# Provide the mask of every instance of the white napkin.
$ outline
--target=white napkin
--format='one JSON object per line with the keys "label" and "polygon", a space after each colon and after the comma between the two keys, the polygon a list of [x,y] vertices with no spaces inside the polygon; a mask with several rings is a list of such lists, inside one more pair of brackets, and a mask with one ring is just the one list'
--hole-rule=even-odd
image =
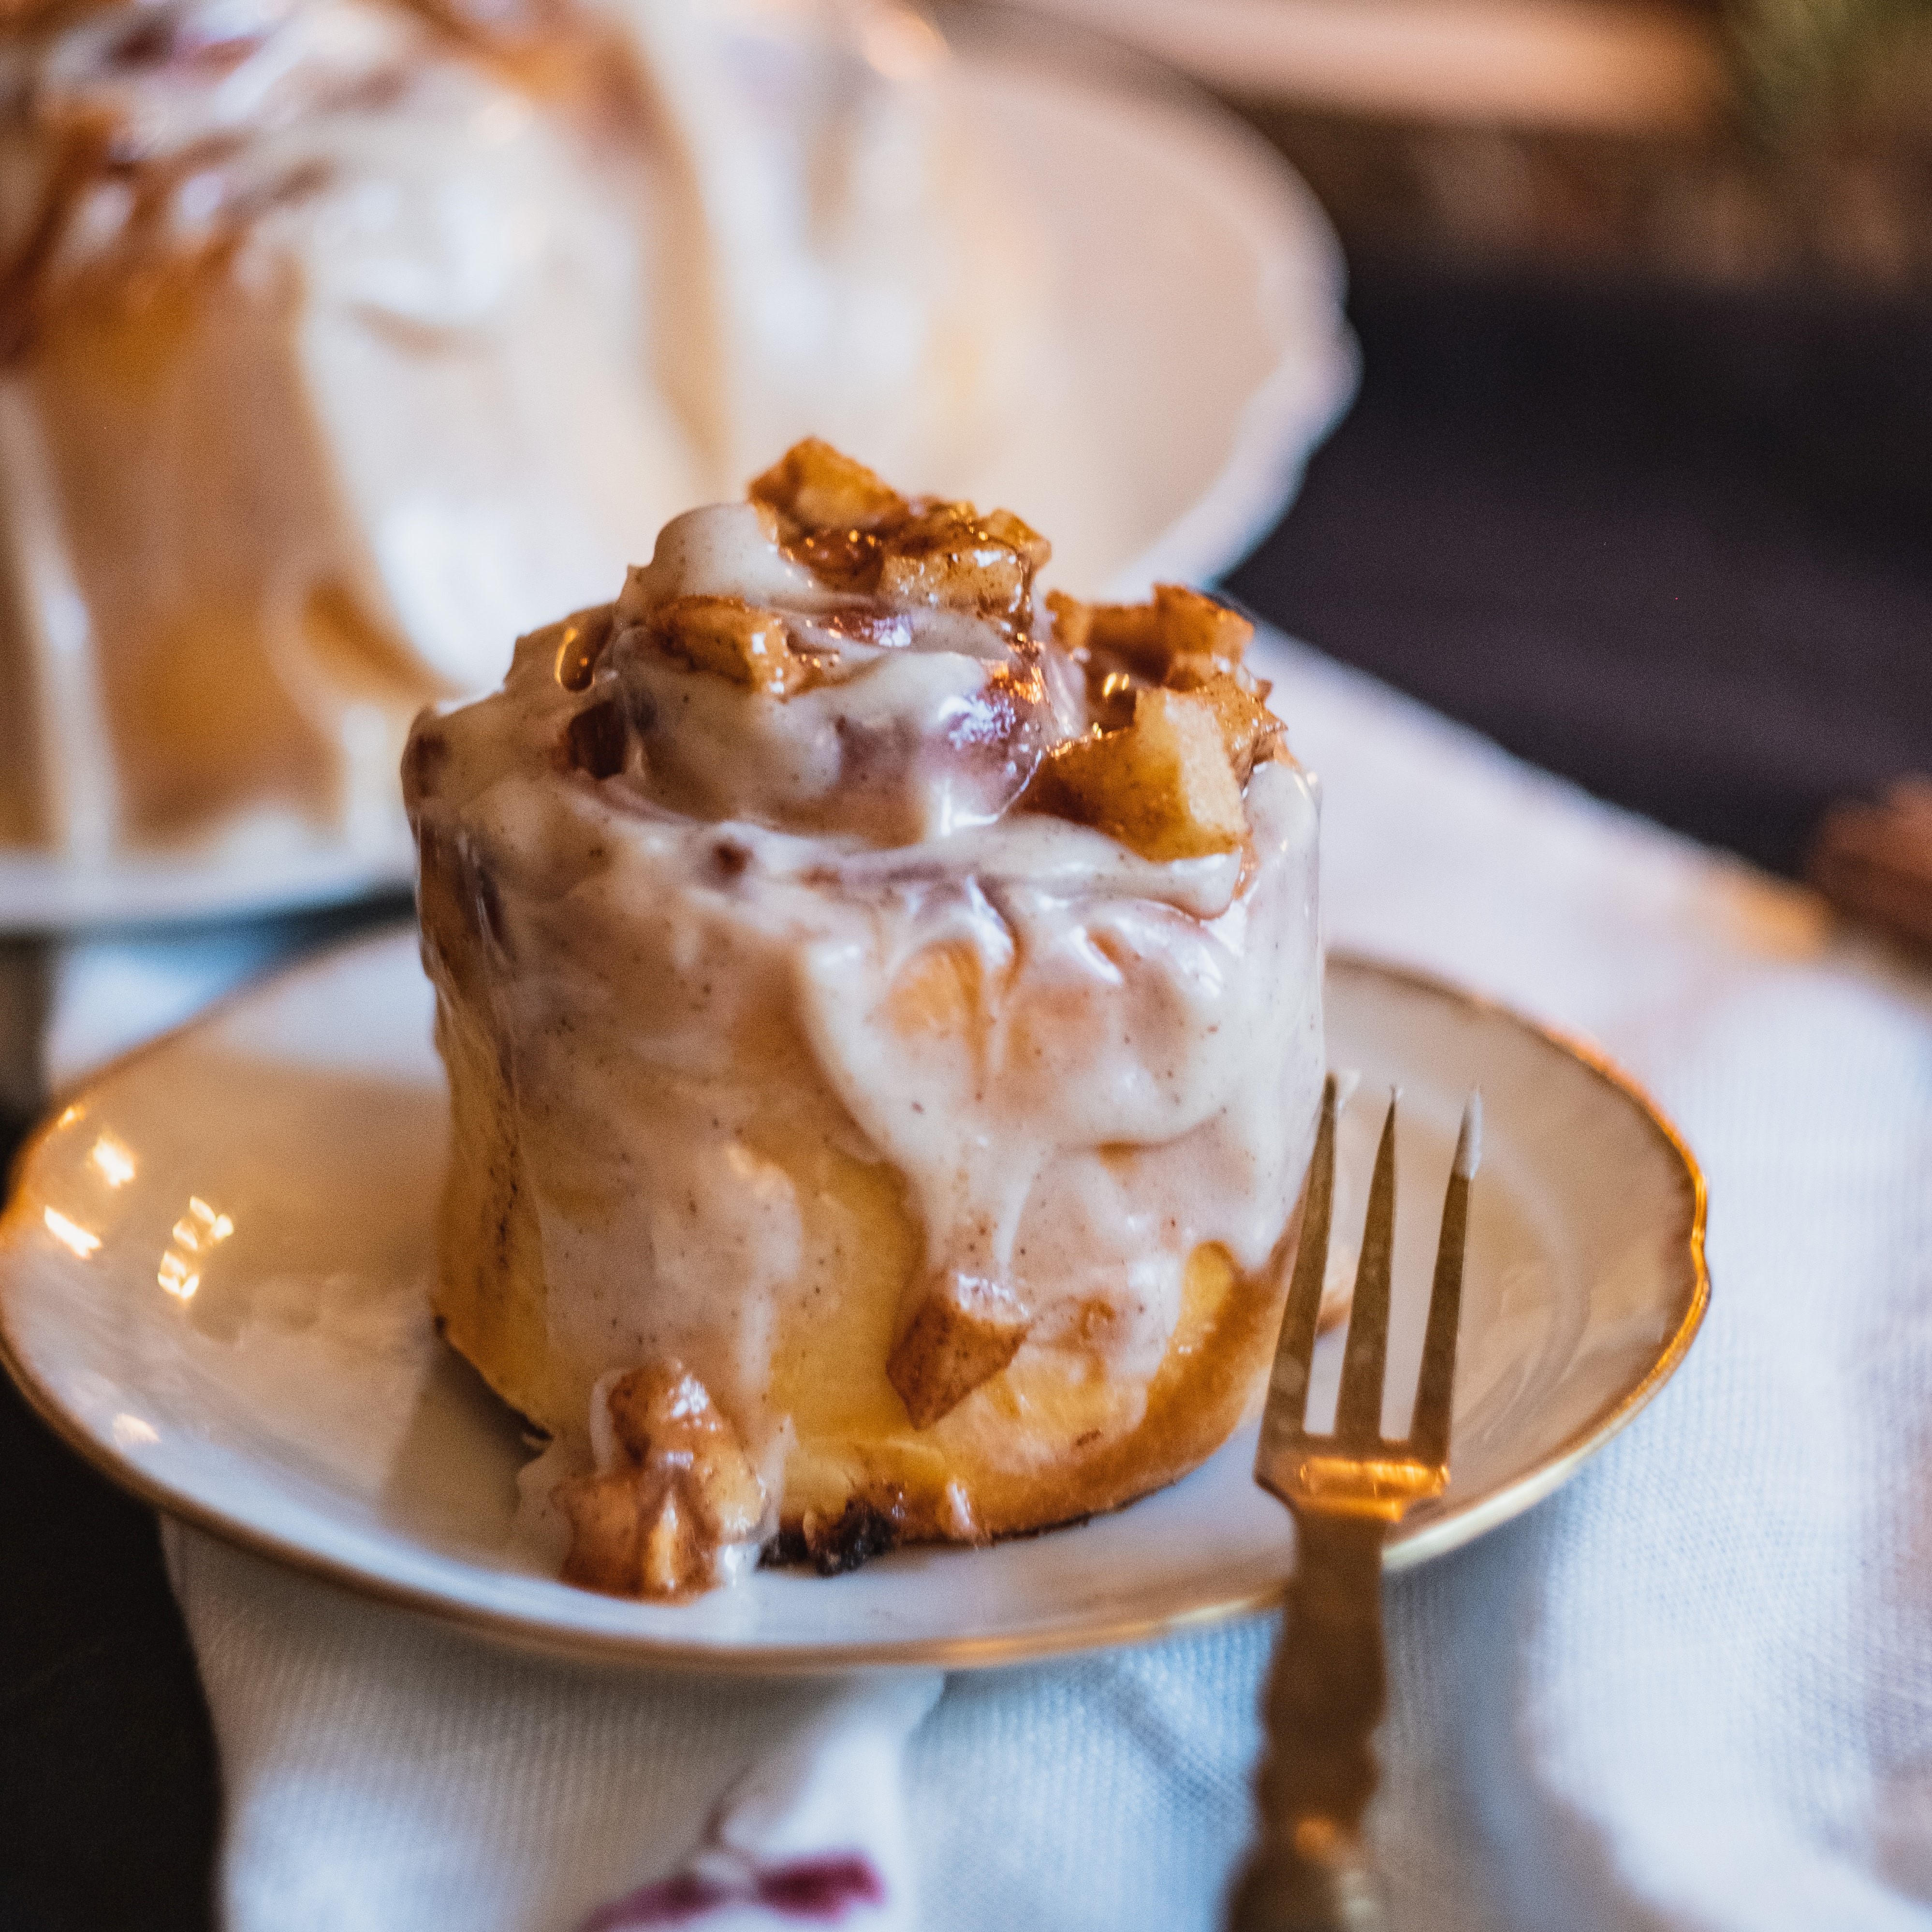
{"label": "white napkin", "polygon": [[[1324,883],[1331,939],[1440,970],[1606,1042],[1676,1114],[1709,1174],[1714,1301],[1702,1339],[1658,1401],[1564,1490],[1517,1522],[1388,1586],[1392,1702],[1375,1832],[1398,1928],[1698,1928],[1702,1932],[1924,1927],[1932,1882],[1932,978],[1832,928],[1812,898],[1601,807],[1369,682],[1282,646],[1280,699],[1297,749],[1326,779]],[[929,1712],[930,1678],[717,1684],[520,1658],[413,1616],[364,1604],[173,1528],[167,1543],[222,1748],[227,1816],[221,1887],[231,1931],[616,1928],[604,1906],[670,1879],[640,1910],[722,1889],[719,1909],[638,1924],[1107,1928],[1213,1927],[1244,1839],[1268,1622],[1027,1671],[953,1678]],[[759,1872],[850,1856],[878,1877],[876,1898],[847,1888],[843,1920],[755,1904]]]}

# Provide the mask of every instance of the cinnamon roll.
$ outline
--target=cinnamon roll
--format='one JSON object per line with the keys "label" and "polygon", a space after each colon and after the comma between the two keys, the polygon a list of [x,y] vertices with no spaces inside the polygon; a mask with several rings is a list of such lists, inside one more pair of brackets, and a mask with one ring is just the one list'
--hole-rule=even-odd
{"label": "cinnamon roll", "polygon": [[677,517],[615,599],[524,636],[499,693],[418,718],[404,757],[405,790],[419,847],[421,929],[454,1115],[434,1300],[445,1334],[506,1401],[555,1438],[571,1577],[604,1589],[666,1596],[706,1586],[759,1551],[836,1569],[899,1541],[982,1542],[1105,1511],[1177,1478],[1215,1449],[1257,1395],[1274,1335],[1323,1074],[1315,792],[1242,657],[1250,626],[1208,596],[1171,586],[1133,607],[1034,596],[1048,544],[1012,514],[901,494],[822,443],[803,443],[752,484],[748,500]]}

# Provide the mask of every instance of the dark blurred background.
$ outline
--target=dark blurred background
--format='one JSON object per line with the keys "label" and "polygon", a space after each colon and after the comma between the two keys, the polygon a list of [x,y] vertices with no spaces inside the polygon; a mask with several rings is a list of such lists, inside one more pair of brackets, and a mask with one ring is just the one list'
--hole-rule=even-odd
{"label": "dark blurred background", "polygon": [[[1243,76],[1209,47],[1170,46],[1293,160],[1330,211],[1347,248],[1365,376],[1355,409],[1312,465],[1292,514],[1228,581],[1274,620],[1617,802],[1794,874],[1826,806],[1932,766],[1932,12],[1925,0],[1685,0],[1671,6],[1548,3],[1520,10],[1520,60],[1492,46],[1484,101],[1462,111],[1474,83],[1399,27],[1419,10],[1355,10],[1364,38],[1354,55],[1320,1],[1280,0],[1285,21],[1308,13],[1307,82]],[[1283,60],[1303,44],[1284,26]]]}
{"label": "dark blurred background", "polygon": [[[1556,106],[1534,91],[1462,115],[1417,64],[1368,48],[1349,86],[1236,86],[1204,58],[1196,70],[1302,169],[1328,206],[1346,244],[1364,375],[1354,407],[1312,463],[1292,514],[1228,579],[1230,588],[1268,618],[1618,803],[1794,874],[1826,803],[1932,765],[1932,184],[1921,10],[1901,0],[1766,0],[1732,9],[1618,10],[1546,0],[1547,19],[1597,31],[1603,92],[1593,107],[1586,60]],[[190,1658],[160,1568],[152,1517],[79,1466],[0,1384],[0,1531],[10,1579],[0,1604],[0,1925],[15,1932],[208,1924],[216,1768]],[[1157,39],[1189,10],[1119,0],[1120,21]],[[1064,0],[1090,24],[1113,0]]]}
{"label": "dark blurred background", "polygon": [[1826,804],[1932,764],[1932,299],[1916,290],[1672,286],[1624,272],[1447,263],[1358,252],[1350,306],[1366,370],[1355,408],[1311,465],[1303,494],[1283,525],[1228,580],[1231,588],[1271,620],[1611,800],[1781,872],[1795,874]]}
{"label": "dark blurred background", "polygon": [[1786,874],[1797,874],[1824,808],[1932,761],[1932,0],[1032,0],[1072,33],[1111,35],[1176,66],[1270,139],[1313,187],[1344,242],[1365,375],[1353,410],[1313,461],[1292,512],[1227,583],[1258,612],[1610,799]]}

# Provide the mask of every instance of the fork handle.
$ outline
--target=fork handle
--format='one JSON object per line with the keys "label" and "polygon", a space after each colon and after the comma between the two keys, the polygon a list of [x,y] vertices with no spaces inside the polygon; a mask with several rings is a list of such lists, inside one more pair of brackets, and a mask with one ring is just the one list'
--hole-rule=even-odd
{"label": "fork handle", "polygon": [[1381,1604],[1381,1562],[1387,1524],[1376,1518],[1297,1510],[1298,1556],[1266,1702],[1267,1744],[1256,1783],[1260,1837],[1231,1904],[1229,1932],[1378,1932],[1384,1922],[1379,1893],[1361,1837],[1361,1821],[1378,1778],[1372,1736],[1384,1708],[1386,1683]]}

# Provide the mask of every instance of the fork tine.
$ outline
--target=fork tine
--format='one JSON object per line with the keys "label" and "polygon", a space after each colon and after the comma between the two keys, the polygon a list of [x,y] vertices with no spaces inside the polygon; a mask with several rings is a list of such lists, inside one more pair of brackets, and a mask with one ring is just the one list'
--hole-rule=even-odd
{"label": "fork tine", "polygon": [[1466,1106],[1446,1194],[1408,1448],[1418,1460],[1432,1465],[1446,1464],[1448,1455],[1452,1394],[1471,1184],[1480,1160],[1481,1102],[1480,1091],[1472,1092]]}
{"label": "fork tine", "polygon": [[1394,1143],[1396,1107],[1393,1090],[1372,1178],[1367,1214],[1353,1298],[1334,1430],[1334,1442],[1340,1448],[1369,1450],[1378,1444],[1387,1352],[1395,1204]]}
{"label": "fork tine", "polygon": [[[1297,1431],[1304,1424],[1311,1358],[1316,1338],[1330,1242],[1338,1089],[1332,1073],[1325,1080],[1316,1143],[1310,1166],[1301,1231],[1270,1378],[1267,1415],[1292,1415]],[[1265,1457],[1269,1442],[1264,1433],[1262,1455]]]}

